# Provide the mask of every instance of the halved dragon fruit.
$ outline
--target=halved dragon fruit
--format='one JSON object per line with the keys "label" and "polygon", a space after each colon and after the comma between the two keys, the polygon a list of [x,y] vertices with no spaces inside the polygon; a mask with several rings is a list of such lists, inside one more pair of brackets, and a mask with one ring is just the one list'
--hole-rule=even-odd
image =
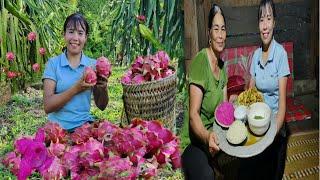
{"label": "halved dragon fruit", "polygon": [[232,123],[234,120],[234,108],[232,103],[226,102],[222,102],[222,103],[218,105],[215,111],[215,118],[218,124],[222,126],[223,127],[229,127]]}

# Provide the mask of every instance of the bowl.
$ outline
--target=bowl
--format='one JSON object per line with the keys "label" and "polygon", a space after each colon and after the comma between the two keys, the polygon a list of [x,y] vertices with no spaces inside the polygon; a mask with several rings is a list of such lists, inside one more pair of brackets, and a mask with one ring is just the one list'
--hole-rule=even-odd
{"label": "bowl", "polygon": [[236,120],[239,120],[245,123],[247,119],[247,113],[248,109],[247,107],[243,105],[240,105],[236,107],[234,112],[234,116]]}
{"label": "bowl", "polygon": [[252,132],[257,135],[263,135],[268,129],[270,124],[271,110],[269,106],[265,103],[261,102],[256,102],[249,106],[248,115],[248,121],[249,127]]}
{"label": "bowl", "polygon": [[235,120],[231,125],[227,131],[226,135],[227,141],[231,144],[236,145],[240,145],[246,141],[248,134],[247,129],[245,125],[242,121],[238,120]]}

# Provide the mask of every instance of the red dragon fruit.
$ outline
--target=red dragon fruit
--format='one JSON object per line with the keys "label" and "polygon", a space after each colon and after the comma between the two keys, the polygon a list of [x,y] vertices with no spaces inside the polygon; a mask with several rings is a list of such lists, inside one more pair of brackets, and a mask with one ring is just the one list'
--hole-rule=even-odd
{"label": "red dragon fruit", "polygon": [[69,137],[68,135],[67,137],[67,131],[63,129],[56,123],[52,122],[48,122],[43,128],[46,134],[45,140],[46,144],[48,144],[52,142],[55,143],[66,143],[68,141]]}
{"label": "red dragon fruit", "polygon": [[111,75],[111,64],[107,58],[103,56],[97,59],[96,65],[97,75],[102,77],[107,78]]}
{"label": "red dragon fruit", "polygon": [[98,127],[92,129],[93,137],[100,141],[104,140],[105,141],[110,141],[113,135],[119,128],[119,127],[107,121],[103,121],[99,123]]}
{"label": "red dragon fruit", "polygon": [[131,179],[137,179],[136,168],[132,166],[132,162],[127,158],[122,158],[118,156],[112,156],[114,157],[110,157],[107,161],[102,162],[99,167],[100,167],[100,172],[99,177],[106,179],[120,179],[124,180]]}
{"label": "red dragon fruit", "polygon": [[67,169],[65,165],[63,163],[58,157],[54,156],[54,158],[49,168],[41,173],[42,177],[46,180],[59,179],[65,179],[65,178],[67,175]]}
{"label": "red dragon fruit", "polygon": [[18,176],[20,167],[21,157],[19,156],[14,152],[11,152],[9,153],[4,157],[3,162],[4,165],[9,168],[9,169],[14,175]]}
{"label": "red dragon fruit", "polygon": [[86,67],[85,70],[84,75],[85,73],[85,82],[90,84],[94,84],[94,86],[97,82],[97,76],[95,71],[90,67]]}
{"label": "red dragon fruit", "polygon": [[89,139],[92,135],[92,128],[90,124],[89,123],[85,123],[85,124],[75,130],[70,136],[72,141],[76,144],[82,144],[89,140]]}
{"label": "red dragon fruit", "polygon": [[85,124],[77,129],[69,135],[55,123],[49,122],[44,127],[39,129],[34,137],[23,137],[15,142],[15,151],[7,154],[3,160],[3,164],[14,174],[20,179],[25,179],[35,171],[39,172],[43,179],[63,179],[67,178],[76,179],[90,179],[94,178],[101,179],[130,179],[143,178],[148,179],[157,175],[158,168],[163,167],[170,163],[174,169],[181,167],[180,153],[178,139],[158,121],[147,121],[140,119],[133,119],[131,124],[125,128],[121,128],[105,120],[97,121],[92,124]]}
{"label": "red dragon fruit", "polygon": [[138,56],[133,63],[126,73],[122,76],[121,81],[121,83],[126,84],[140,84],[149,81],[159,80],[175,73],[172,69],[169,69],[169,61],[170,59],[168,55],[165,51],[160,51],[153,55],[146,56],[144,57]]}
{"label": "red dragon fruit", "polygon": [[65,144],[55,143],[51,143],[49,147],[48,146],[48,151],[50,155],[60,157],[58,158],[62,157],[66,149],[66,145]]}

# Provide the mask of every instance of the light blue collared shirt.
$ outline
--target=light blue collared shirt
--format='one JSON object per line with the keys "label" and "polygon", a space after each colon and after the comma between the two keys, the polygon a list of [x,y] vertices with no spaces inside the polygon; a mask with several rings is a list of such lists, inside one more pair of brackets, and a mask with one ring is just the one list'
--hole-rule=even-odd
{"label": "light blue collared shirt", "polygon": [[[82,52],[81,60],[79,66],[75,68],[71,67],[65,53],[63,53],[55,57],[50,58],[46,65],[44,73],[42,79],[53,79],[56,83],[55,94],[61,93],[71,88],[83,75],[85,67],[89,66],[94,67],[97,61],[86,56]],[[91,99],[92,90],[86,90],[76,95],[59,110],[48,114],[48,118],[50,121],[57,122],[63,129],[69,130],[77,127],[83,124],[88,121],[94,121],[93,117],[90,115]]]}
{"label": "light blue collared shirt", "polygon": [[259,91],[263,93],[265,103],[267,103],[275,114],[278,110],[279,92],[279,78],[287,76],[291,74],[289,69],[287,53],[281,44],[280,44],[273,39],[270,45],[270,50],[267,61],[264,65],[262,58],[262,49],[261,47],[255,50],[253,56],[251,65],[250,70],[251,77],[253,77],[255,81],[256,86]]}

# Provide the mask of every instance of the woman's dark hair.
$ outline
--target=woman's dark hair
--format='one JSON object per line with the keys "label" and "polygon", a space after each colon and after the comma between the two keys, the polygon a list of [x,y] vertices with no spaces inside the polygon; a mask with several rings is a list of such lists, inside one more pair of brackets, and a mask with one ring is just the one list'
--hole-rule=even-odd
{"label": "woman's dark hair", "polygon": [[211,29],[212,25],[212,22],[214,17],[217,13],[221,13],[222,16],[224,20],[225,25],[226,23],[224,14],[222,10],[217,4],[213,4],[211,9],[210,10],[208,18],[208,29]]}
{"label": "woman's dark hair", "polygon": [[[208,29],[211,29],[214,16],[218,13],[221,13],[222,16],[226,27],[226,22],[224,14],[222,10],[217,4],[213,4],[211,9],[210,10],[208,18]],[[224,63],[220,57],[218,57],[218,66],[221,70],[223,68],[224,64]]]}
{"label": "woman's dark hair", "polygon": [[269,4],[272,10],[273,16],[275,18],[276,18],[276,14],[275,7],[273,0],[261,0],[260,3],[258,13],[258,21],[259,21],[262,15],[262,12],[265,7],[267,7],[268,3]]}
{"label": "woman's dark hair", "polygon": [[85,31],[86,35],[88,35],[89,31],[89,27],[88,23],[85,18],[84,18],[82,14],[78,13],[75,13],[70,15],[66,18],[63,28],[64,32],[66,32],[67,27],[76,27],[77,25],[78,22]]}

